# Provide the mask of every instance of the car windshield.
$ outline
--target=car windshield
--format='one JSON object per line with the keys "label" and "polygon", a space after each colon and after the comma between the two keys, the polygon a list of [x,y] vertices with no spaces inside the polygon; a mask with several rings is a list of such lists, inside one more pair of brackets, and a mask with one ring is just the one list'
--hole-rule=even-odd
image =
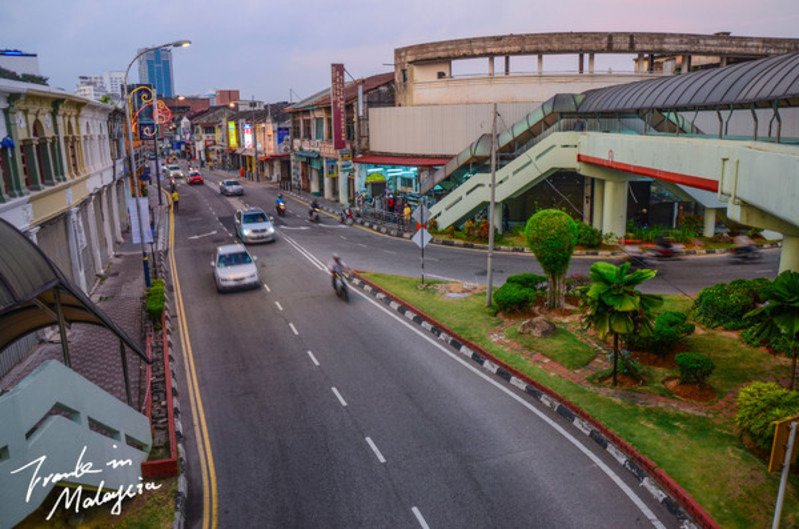
{"label": "car windshield", "polygon": [[176,171],[180,169],[178,165],[170,165],[166,167],[170,170],[175,171]]}
{"label": "car windshield", "polygon": [[190,172],[190,176],[201,176],[199,172],[195,171],[191,171],[193,172]]}
{"label": "car windshield", "polygon": [[243,215],[242,223],[262,223],[267,221],[266,215],[262,211],[257,213],[248,213]]}
{"label": "car windshield", "polygon": [[227,180],[229,181],[225,181],[222,183],[226,186],[237,186],[239,185],[238,182],[231,180]]}
{"label": "car windshield", "polygon": [[226,267],[239,265],[244,264],[252,263],[252,259],[250,255],[246,252],[239,252],[235,253],[222,254],[218,256],[218,267]]}

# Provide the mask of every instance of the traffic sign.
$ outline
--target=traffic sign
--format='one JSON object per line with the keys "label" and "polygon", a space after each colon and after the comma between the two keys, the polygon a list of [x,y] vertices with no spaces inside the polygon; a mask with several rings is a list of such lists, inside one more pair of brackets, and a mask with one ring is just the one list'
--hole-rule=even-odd
{"label": "traffic sign", "polygon": [[416,232],[412,238],[412,240],[416,245],[422,249],[430,243],[433,237],[424,227]]}
{"label": "traffic sign", "polygon": [[422,204],[412,213],[412,217],[415,221],[423,226],[425,226],[430,218],[430,212],[428,208],[423,204]]}
{"label": "traffic sign", "polygon": [[[790,423],[799,421],[799,416],[787,418],[779,421],[774,421],[775,426],[775,430],[771,454],[768,471],[772,472],[781,470],[784,464],[786,454],[790,430]],[[797,445],[794,445],[791,456],[790,463],[795,462],[796,457]]]}

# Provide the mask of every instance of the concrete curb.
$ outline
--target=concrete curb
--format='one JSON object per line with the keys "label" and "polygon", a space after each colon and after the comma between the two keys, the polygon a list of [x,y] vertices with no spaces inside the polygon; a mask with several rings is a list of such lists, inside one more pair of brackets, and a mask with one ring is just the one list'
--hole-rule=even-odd
{"label": "concrete curb", "polygon": [[637,479],[640,484],[680,522],[680,527],[684,529],[718,529],[718,525],[706,511],[672,479],[651,461],[574,404],[493,356],[481,347],[462,338],[442,324],[354,272],[352,283],[365,292],[433,335],[438,339],[481,366],[485,370],[538,400],[547,407],[570,422],[582,433],[591,439]]}

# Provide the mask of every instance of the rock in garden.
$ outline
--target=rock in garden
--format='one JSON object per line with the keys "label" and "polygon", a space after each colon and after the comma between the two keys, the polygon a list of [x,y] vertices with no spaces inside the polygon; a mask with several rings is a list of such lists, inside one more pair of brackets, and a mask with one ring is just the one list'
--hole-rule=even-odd
{"label": "rock in garden", "polygon": [[540,316],[526,320],[519,326],[518,331],[521,334],[528,334],[535,337],[547,337],[553,334],[557,329],[554,324],[542,316]]}

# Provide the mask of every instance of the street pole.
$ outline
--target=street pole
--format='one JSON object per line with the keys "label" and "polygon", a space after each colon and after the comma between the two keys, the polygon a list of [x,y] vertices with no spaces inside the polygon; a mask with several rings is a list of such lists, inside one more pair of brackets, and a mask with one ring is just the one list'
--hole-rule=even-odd
{"label": "street pole", "polygon": [[[128,100],[128,77],[130,69],[135,61],[140,57],[145,54],[158,49],[173,47],[185,47],[191,44],[189,40],[183,40],[144,49],[135,56],[129,64],[125,72],[123,88],[124,88],[124,98],[125,112],[128,131],[129,155],[129,165],[131,173],[135,186],[135,202],[136,212],[138,219],[140,235],[140,246],[142,254],[142,260],[144,272],[145,288],[151,287],[147,253],[145,243],[144,219],[139,206],[139,200],[141,198],[141,188],[136,167],[130,111],[130,103]],[[147,207],[144,211],[148,211]]]}
{"label": "street pole", "polygon": [[489,242],[487,262],[487,293],[486,306],[490,308],[492,301],[493,261],[494,241],[494,225],[495,203],[496,165],[496,125],[497,107],[495,102],[492,107],[493,116],[492,125],[491,162],[490,204],[489,209]]}
{"label": "street pole", "polygon": [[162,201],[161,184],[160,173],[158,172],[157,151],[157,143],[158,135],[160,128],[158,121],[157,112],[158,107],[157,102],[158,102],[157,95],[157,89],[153,89],[153,113],[155,128],[155,137],[154,141],[156,153],[156,174],[158,194],[158,203],[160,207],[162,205]]}
{"label": "street pole", "polygon": [[257,136],[257,127],[255,121],[255,107],[254,96],[252,96],[251,111],[252,109],[253,133],[254,159],[254,169],[255,181],[259,183],[258,159]]}

